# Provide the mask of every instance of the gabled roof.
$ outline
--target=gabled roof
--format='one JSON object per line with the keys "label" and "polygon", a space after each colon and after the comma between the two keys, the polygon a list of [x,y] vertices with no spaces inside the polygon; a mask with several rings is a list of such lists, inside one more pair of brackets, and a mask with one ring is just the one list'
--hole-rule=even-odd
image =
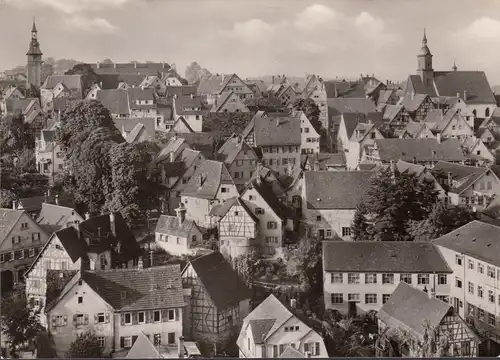
{"label": "gabled roof", "polygon": [[230,91],[231,92],[226,92],[222,93],[220,97],[217,101],[217,103],[214,107],[214,111],[216,112],[220,110],[227,102],[231,97],[234,97],[238,102],[242,103],[242,101],[234,92]]}
{"label": "gabled roof", "polygon": [[180,97],[194,95],[196,95],[197,91],[197,90],[196,86],[192,85],[184,85],[182,86],[166,86],[165,96],[166,98],[170,98],[175,96]]}
{"label": "gabled roof", "polygon": [[435,245],[431,243],[421,242],[384,242],[362,241],[327,241],[323,243],[323,270],[329,272],[371,272],[394,273],[452,273],[452,271],[443,257]]}
{"label": "gabled roof", "polygon": [[33,105],[33,102],[38,102],[38,98],[23,98],[21,99],[7,99],[6,104],[6,109],[8,113],[20,112],[24,115],[26,115],[27,110]]}
{"label": "gabled roof", "polygon": [[418,94],[408,93],[403,96],[398,103],[398,105],[402,105],[408,112],[415,112],[422,104],[428,97],[428,95],[424,94]]}
{"label": "gabled roof", "polygon": [[496,219],[500,217],[500,196],[497,196],[493,198],[493,199],[490,203],[482,212],[484,214],[493,218],[494,219]]}
{"label": "gabled roof", "polygon": [[[212,74],[204,76],[200,80],[197,92],[199,95],[204,94],[220,94],[225,88],[229,83],[232,77],[237,76],[235,73],[227,75]],[[247,90],[251,93],[250,89]]]}
{"label": "gabled roof", "polygon": [[327,103],[328,107],[336,110],[340,113],[349,112],[351,113],[356,112],[364,114],[372,113],[376,113],[376,106],[374,102],[369,98],[364,97],[362,98],[328,98]]}
{"label": "gabled roof", "polygon": [[242,141],[241,142],[233,141],[229,141],[224,144],[224,146],[219,149],[219,153],[223,158],[224,164],[232,164],[235,159],[242,150],[250,153],[253,157],[258,158],[254,151],[249,145]]}
{"label": "gabled roof", "polygon": [[165,234],[180,237],[187,238],[193,229],[198,227],[193,220],[183,219],[182,224],[177,216],[161,215],[158,221],[155,229],[155,233]]}
{"label": "gabled roof", "polygon": [[[300,121],[291,116],[281,117],[274,117],[258,112],[251,121],[253,124],[253,129],[255,140],[255,146],[275,146],[279,145],[283,146],[290,145],[301,145],[301,132]],[[244,132],[246,134],[246,128]]]}
{"label": "gabled roof", "polygon": [[433,174],[440,175],[445,177],[449,174],[456,183],[451,187],[450,192],[460,194],[470,187],[473,184],[484,174],[490,170],[484,167],[478,167],[439,161],[435,165],[432,171]]}
{"label": "gabled roof", "polygon": [[460,162],[466,159],[461,149],[459,139],[444,139],[440,142],[436,139],[397,139],[392,138],[388,139],[376,139],[375,143],[379,151],[380,159],[385,162],[401,160],[408,161],[412,161],[415,159],[418,161],[437,161],[441,160],[446,161]]}
{"label": "gabled roof", "polygon": [[391,97],[395,92],[395,90],[393,89],[390,89],[386,90],[381,90],[379,94],[378,100],[377,100],[379,104],[383,103],[387,103]]}
{"label": "gabled roof", "polygon": [[70,257],[74,264],[79,258],[86,258],[87,254],[88,248],[87,244],[84,239],[79,237],[78,231],[73,227],[68,227],[58,231],[54,234],[59,240],[67,253]]}
{"label": "gabled roof", "polygon": [[[151,109],[156,108],[155,99],[155,90],[151,88],[144,88],[138,87],[136,88],[130,88],[126,89],[128,96],[129,105],[130,109],[134,110]],[[153,101],[153,104],[145,105],[141,104],[137,104],[138,101]]]}
{"label": "gabled roof", "polygon": [[416,135],[417,137],[417,134],[423,131],[426,127],[430,130],[427,124],[423,122],[417,122],[409,121],[406,126],[404,130],[412,137],[415,138]]}
{"label": "gabled roof", "polygon": [[105,107],[113,114],[127,115],[130,114],[129,99],[127,90],[119,89],[115,89],[111,90],[96,90],[96,100],[101,101],[104,107]]}
{"label": "gabled roof", "polygon": [[210,212],[210,216],[216,216],[222,218],[226,215],[229,210],[234,206],[241,206],[255,223],[259,223],[259,219],[255,216],[246,203],[247,202],[240,197],[234,197],[227,200],[222,204],[214,206]]}
{"label": "gabled roof", "polygon": [[467,93],[467,98],[466,103],[474,104],[489,103],[496,104],[496,101],[484,71],[441,71],[439,72],[434,72],[434,84],[437,91],[440,96],[456,97],[458,92],[463,97],[465,90]]}
{"label": "gabled roof", "polygon": [[349,112],[345,112],[341,114],[341,120],[343,119],[345,125],[347,137],[350,139],[353,135],[354,131],[359,123],[365,123],[367,124],[371,122],[374,123],[378,123],[382,121],[381,113],[373,113],[365,114]]}
{"label": "gabled roof", "polygon": [[496,266],[500,266],[500,227],[475,220],[432,241],[436,245],[442,246],[449,249],[469,256]]}
{"label": "gabled roof", "polygon": [[290,345],[286,347],[286,348],[283,352],[279,357],[282,358],[305,358],[307,357],[303,354],[301,352]]}
{"label": "gabled roof", "polygon": [[387,301],[379,311],[377,317],[389,328],[393,331],[397,331],[401,328],[411,333],[411,335],[422,341],[426,332],[426,324],[430,325],[430,329],[435,329],[452,310],[452,306],[434,297],[429,297],[429,294],[401,281]]}
{"label": "gabled roof", "polygon": [[169,64],[162,62],[158,63],[148,62],[144,63],[138,62],[129,62],[127,63],[91,63],[89,64],[92,68],[97,74],[110,74],[131,75],[135,75],[135,74],[144,76],[149,75],[155,75],[162,72],[167,71],[171,68]]}
{"label": "gabled roof", "polygon": [[174,265],[159,266],[143,269],[122,269],[98,271],[84,271],[82,274],[82,280],[86,282],[99,296],[116,310],[124,311],[172,308],[181,308],[185,306],[181,276],[180,265]]}
{"label": "gabled roof", "polygon": [[128,143],[136,143],[140,137],[145,131],[145,126],[141,123],[137,124],[136,125],[127,136],[125,140]]}
{"label": "gabled roof", "polygon": [[364,82],[357,80],[358,81],[336,80],[329,80],[324,82],[324,84],[328,100],[332,98],[336,98],[340,97],[345,98],[366,98],[365,86]]}
{"label": "gabled roof", "polygon": [[143,358],[147,359],[150,358],[154,358],[158,359],[162,357],[158,349],[144,333],[144,332],[140,331],[137,338],[132,347],[127,354],[126,358]]}
{"label": "gabled roof", "polygon": [[352,135],[349,140],[355,142],[359,142],[363,141],[370,132],[371,130],[375,128],[375,124],[358,123],[355,128]]}
{"label": "gabled roof", "polygon": [[404,109],[403,105],[391,105],[389,104],[385,106],[383,114],[383,119],[389,121],[389,123],[393,121]]}
{"label": "gabled roof", "polygon": [[77,210],[71,208],[52,204],[48,203],[43,203],[40,213],[37,218],[36,221],[42,228],[51,230],[47,233],[51,233],[61,229],[62,228],[67,226],[68,220],[71,216],[77,215],[82,219],[79,221],[83,221],[83,218],[75,211]]}
{"label": "gabled roof", "polygon": [[26,211],[30,213],[32,212],[36,212],[40,210],[41,210],[43,202],[44,203],[49,202],[53,203],[55,199],[55,196],[49,196],[43,195],[41,196],[36,196],[27,198],[23,198],[19,199],[17,204],[18,208],[19,208]]}
{"label": "gabled roof", "polygon": [[168,78],[176,78],[182,85],[186,85],[189,83],[185,79],[181,77],[175,69],[171,68],[171,69],[164,73],[163,72],[163,76],[162,80],[166,80]]}
{"label": "gabled roof", "polygon": [[149,137],[153,138],[155,134],[155,123],[156,119],[153,117],[141,117],[137,118],[131,117],[127,117],[125,118],[113,118],[114,125],[121,133],[123,130],[127,132],[132,133],[134,129],[139,130],[135,128],[139,125],[142,125]]}
{"label": "gabled roof", "polygon": [[247,186],[246,188],[252,188],[256,190],[268,205],[278,217],[284,221],[288,219],[295,219],[296,217],[295,213],[289,207],[284,205],[279,199],[273,191],[272,184],[261,181],[252,180]]}
{"label": "gabled roof", "polygon": [[306,192],[306,201],[308,209],[355,209],[366,193],[370,186],[370,179],[373,175],[373,172],[365,171],[309,171],[304,173],[304,184]]}
{"label": "gabled roof", "polygon": [[201,97],[197,96],[185,96],[179,97],[174,98],[175,109],[176,115],[198,115],[202,113],[202,106]]}
{"label": "gabled roof", "polygon": [[[433,86],[428,86],[423,83],[420,76],[418,75],[410,75],[407,80],[404,92],[406,93],[424,94],[428,95],[432,97],[436,97],[437,95]],[[456,96],[456,94],[453,95]]]}
{"label": "gabled roof", "polygon": [[61,83],[69,89],[69,90],[77,92],[81,94],[83,85],[82,84],[82,75],[52,75],[48,76],[43,85],[42,88],[51,90],[55,87],[60,83]]}
{"label": "gabled roof", "polygon": [[[195,132],[187,122],[183,116],[180,116],[174,124],[172,128],[173,129],[177,129],[177,125],[181,123],[183,126],[183,127],[187,129],[187,133],[195,133]],[[186,133],[184,130],[182,133]]]}
{"label": "gabled roof", "polygon": [[197,258],[189,262],[196,273],[201,284],[212,301],[215,306],[220,310],[237,305],[242,301],[249,299],[251,295],[250,291],[238,274],[232,267],[230,263],[226,261],[220,252],[217,251]]}
{"label": "gabled roof", "polygon": [[187,196],[208,199],[215,199],[222,184],[230,184],[234,186],[234,183],[225,165],[221,162],[210,160],[206,160],[198,167],[181,194],[183,196]]}
{"label": "gabled roof", "polygon": [[17,210],[2,208],[0,208],[0,245],[9,234],[12,229],[17,223],[25,211],[21,210]]}
{"label": "gabled roof", "polygon": [[410,174],[412,174],[418,177],[419,176],[426,171],[426,167],[422,165],[412,163],[403,161],[402,160],[398,160],[395,165],[397,170],[401,173],[405,173],[406,172]]}

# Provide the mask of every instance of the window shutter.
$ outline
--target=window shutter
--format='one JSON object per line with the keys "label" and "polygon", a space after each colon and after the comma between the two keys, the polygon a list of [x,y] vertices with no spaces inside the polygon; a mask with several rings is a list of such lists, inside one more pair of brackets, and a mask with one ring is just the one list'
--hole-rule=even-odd
{"label": "window shutter", "polygon": [[304,352],[308,352],[309,350],[309,344],[308,343],[304,343]]}
{"label": "window shutter", "polygon": [[147,311],[145,313],[145,321],[146,323],[150,323],[150,313],[151,312]]}
{"label": "window shutter", "polygon": [[105,322],[108,323],[110,322],[110,315],[111,314],[107,313],[105,315]]}
{"label": "window shutter", "polygon": [[177,307],[175,310],[175,321],[178,321],[179,319],[179,310]]}
{"label": "window shutter", "polygon": [[89,315],[87,314],[85,314],[85,325],[88,325],[89,323]]}
{"label": "window shutter", "polygon": [[63,320],[64,326],[67,326],[68,322],[68,317],[65,315]]}
{"label": "window shutter", "polygon": [[139,336],[132,336],[132,346],[133,346],[138,337]]}
{"label": "window shutter", "polygon": [[121,315],[121,324],[122,326],[125,325],[125,317],[123,313],[119,315]]}
{"label": "window shutter", "polygon": [[276,357],[277,359],[278,355],[278,347],[277,345],[273,345],[273,357]]}
{"label": "window shutter", "polygon": [[168,319],[168,310],[161,310],[161,322],[166,322]]}
{"label": "window shutter", "polygon": [[98,322],[98,315],[96,314],[94,314],[94,323],[97,324]]}
{"label": "window shutter", "polygon": [[120,348],[124,348],[124,337],[122,337],[124,336],[120,337]]}
{"label": "window shutter", "polygon": [[318,356],[320,353],[320,343],[318,342],[315,343],[316,347],[316,351],[315,355]]}
{"label": "window shutter", "polygon": [[52,327],[56,327],[56,316],[52,316],[51,319],[52,323]]}
{"label": "window shutter", "polygon": [[76,324],[77,320],[77,315],[75,315],[77,314],[73,315],[73,324]]}
{"label": "window shutter", "polygon": [[132,313],[132,324],[138,324],[138,316],[137,312],[133,312],[135,313]]}

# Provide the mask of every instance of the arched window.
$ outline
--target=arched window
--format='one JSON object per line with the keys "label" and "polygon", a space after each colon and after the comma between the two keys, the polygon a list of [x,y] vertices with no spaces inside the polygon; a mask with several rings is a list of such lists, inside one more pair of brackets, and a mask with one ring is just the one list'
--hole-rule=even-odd
{"label": "arched window", "polygon": [[489,117],[490,115],[490,109],[488,108],[486,108],[485,113],[485,117]]}
{"label": "arched window", "polygon": [[477,111],[474,109],[472,112],[474,116],[477,116]]}

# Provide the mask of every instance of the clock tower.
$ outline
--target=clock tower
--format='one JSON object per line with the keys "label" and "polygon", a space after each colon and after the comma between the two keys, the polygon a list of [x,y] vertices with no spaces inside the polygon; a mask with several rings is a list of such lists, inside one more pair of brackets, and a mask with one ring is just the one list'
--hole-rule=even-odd
{"label": "clock tower", "polygon": [[28,90],[32,86],[36,87],[37,89],[41,87],[42,59],[43,54],[40,48],[40,45],[38,41],[38,33],[36,27],[35,21],[33,18],[33,24],[31,34],[31,39],[29,49],[27,53],[27,86]]}

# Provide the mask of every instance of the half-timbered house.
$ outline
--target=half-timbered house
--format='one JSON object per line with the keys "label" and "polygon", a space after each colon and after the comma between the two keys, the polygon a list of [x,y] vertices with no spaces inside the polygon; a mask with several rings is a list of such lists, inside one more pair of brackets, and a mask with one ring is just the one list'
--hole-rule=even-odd
{"label": "half-timbered house", "polygon": [[427,114],[430,110],[436,108],[429,95],[422,94],[408,93],[400,99],[398,105],[402,105],[414,121],[420,122],[424,120]]}
{"label": "half-timbered house", "polygon": [[[430,346],[431,351],[438,353],[441,341],[447,340],[449,345],[448,354],[443,356],[466,357],[478,357],[478,346],[481,340],[475,331],[467,325],[465,321],[461,318],[451,305],[434,297],[432,293],[426,293],[401,281],[398,286],[381,309],[377,314],[380,334],[383,334],[385,338],[395,340],[397,347],[383,346],[377,346],[377,356],[390,356],[398,355],[414,357],[422,357],[422,347],[426,347],[426,340],[434,344]],[[397,354],[386,354],[383,350],[393,348]]]}
{"label": "half-timbered house", "polygon": [[243,321],[250,311],[250,291],[238,274],[224,258],[220,252],[213,252],[191,261],[182,272],[183,287],[191,289],[191,295],[190,302],[187,307],[184,325],[184,335],[197,341],[222,342],[235,335]]}

